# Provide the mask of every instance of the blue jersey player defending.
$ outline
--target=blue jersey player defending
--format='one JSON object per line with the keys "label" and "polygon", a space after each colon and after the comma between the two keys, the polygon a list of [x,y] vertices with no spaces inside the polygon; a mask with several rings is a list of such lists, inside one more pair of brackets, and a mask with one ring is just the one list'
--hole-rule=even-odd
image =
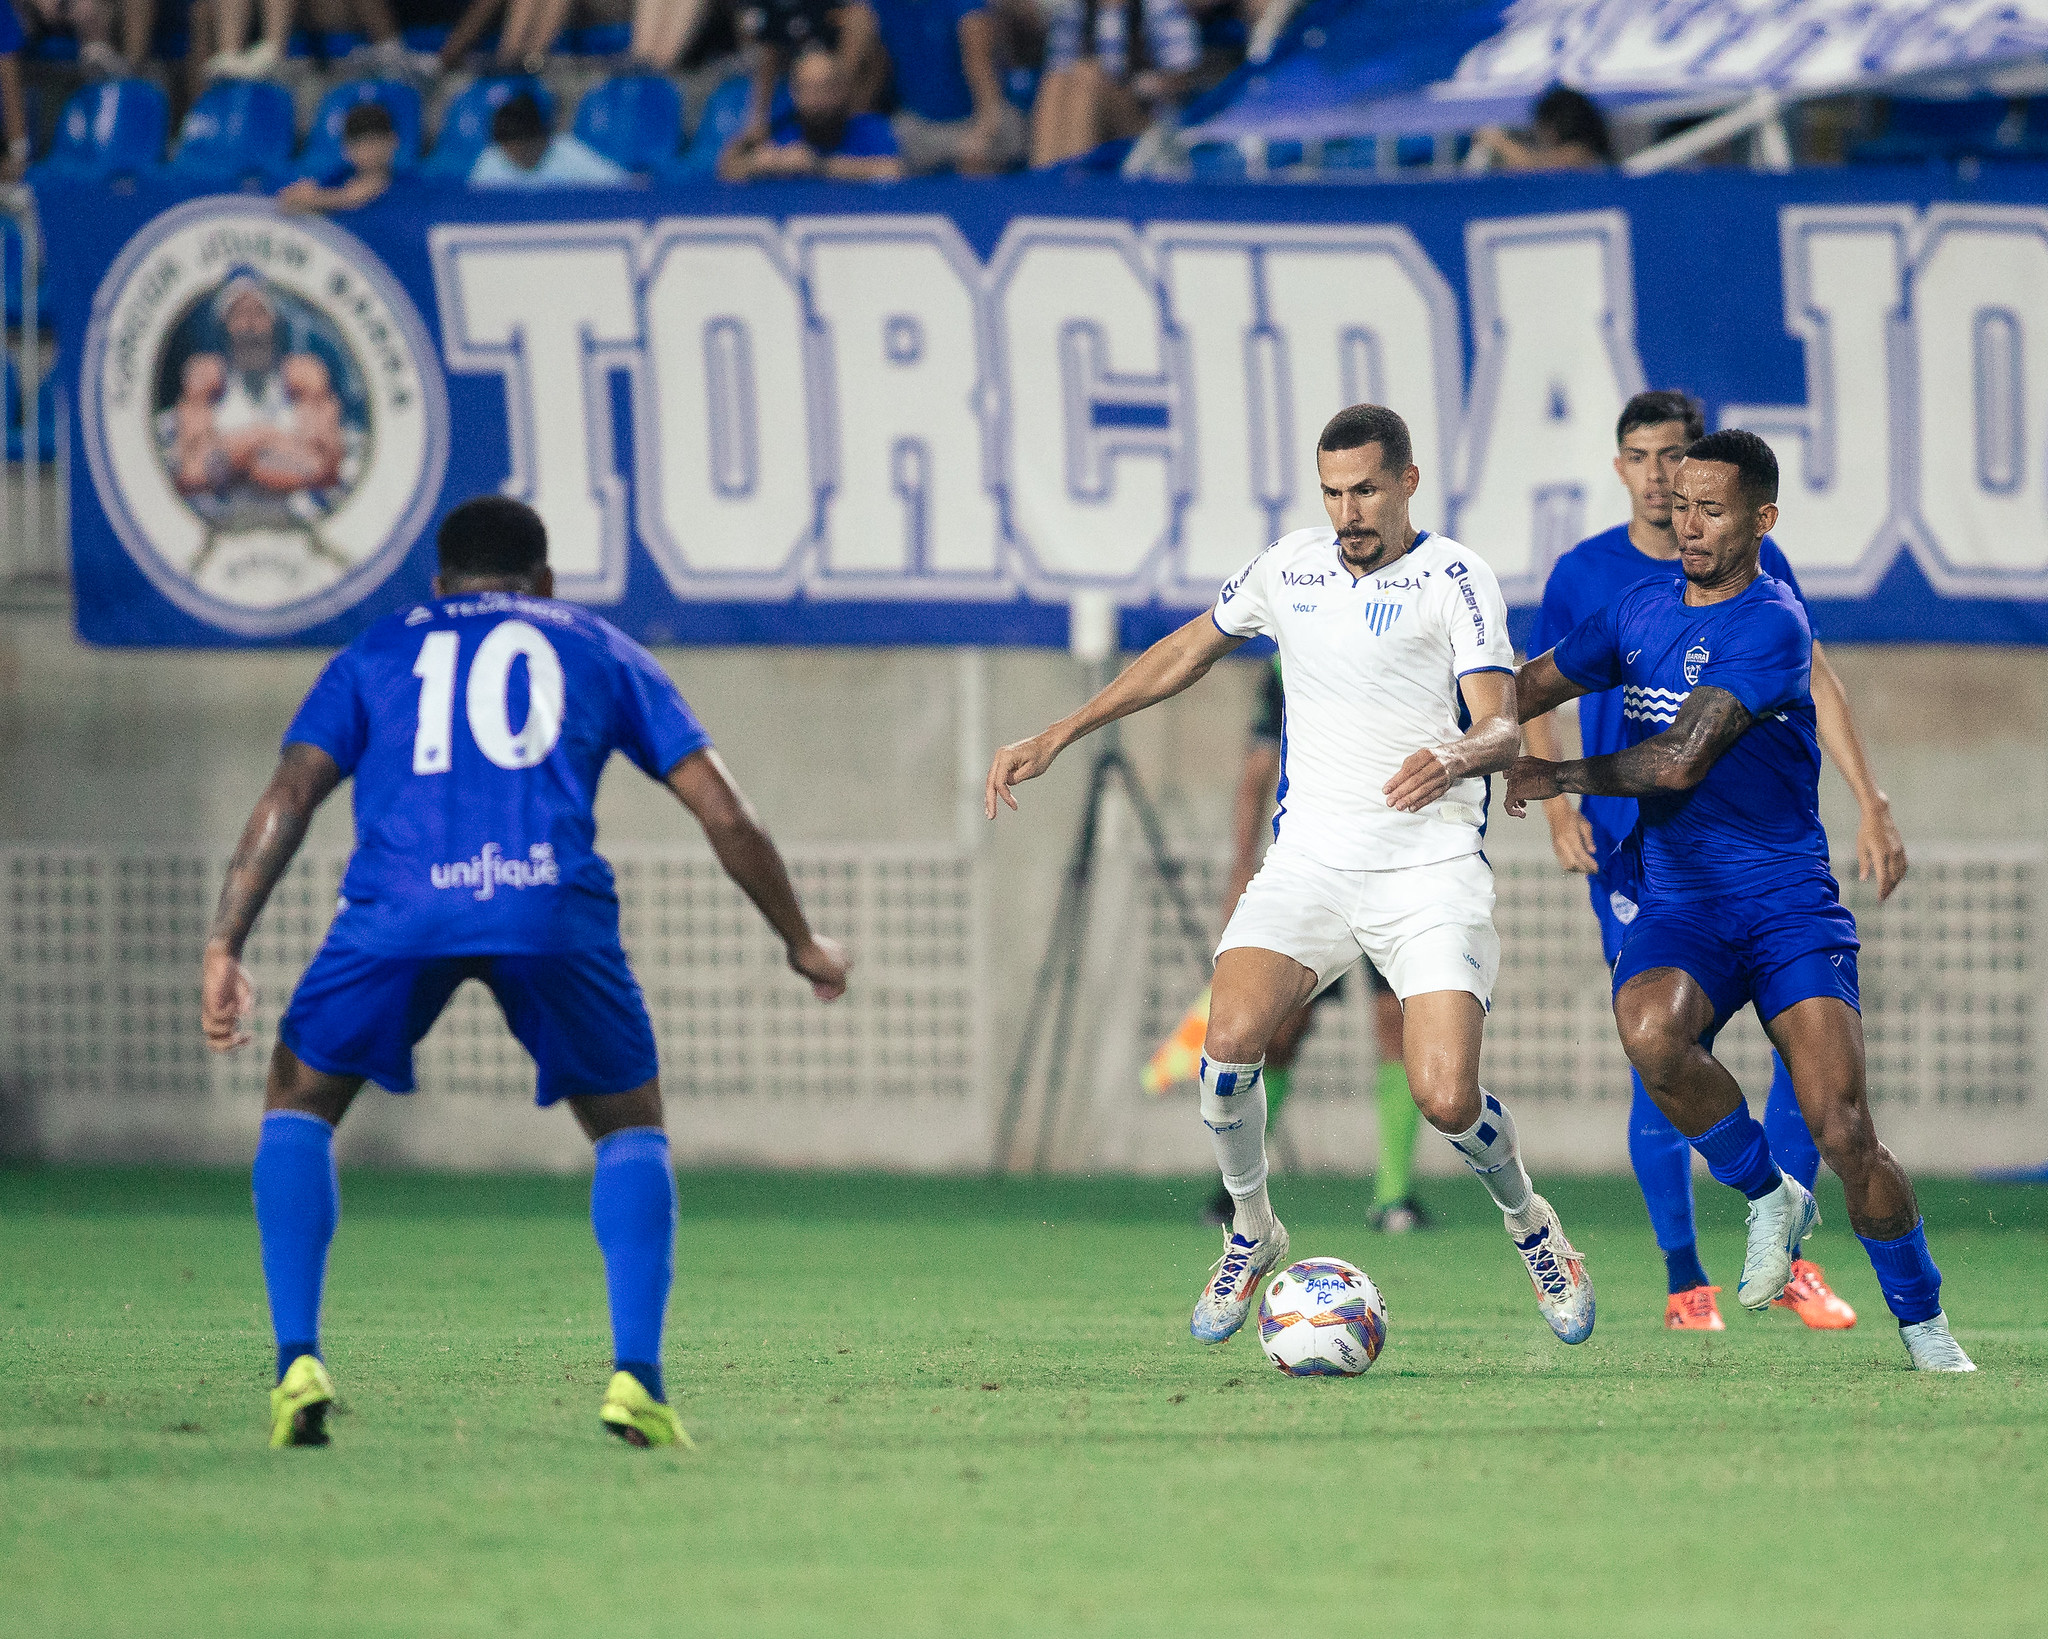
{"label": "blue jersey player defending", "polygon": [[334,1388],[320,1357],[318,1318],[327,1252],[340,1214],[333,1131],[366,1079],[398,1094],[413,1090],[412,1050],[466,978],[483,981],[537,1066],[537,1103],[564,1101],[596,1148],[590,1212],[605,1266],[617,1365],[600,1410],[604,1427],[637,1446],[688,1441],[664,1396],[659,1351],[672,1269],[676,1204],[650,1018],[620,944],[612,871],[595,850],[593,806],[601,774],[615,749],[671,788],[702,825],[720,861],[785,940],[789,963],[827,1001],[843,993],[848,961],[834,942],[812,935],[781,860],[678,691],[650,655],[596,616],[554,600],[541,519],[518,501],[486,496],[457,507],[441,525],[435,598],[384,619],[327,666],[285,735],[280,764],[248,822],[228,873],[204,959],[202,1009],[208,1045],[223,1052],[247,1043],[255,994],[239,958],[252,927],[324,798],[353,775],[356,841],[334,923],[280,1022],[252,1178],[277,1354],[271,1445],[323,1445]]}
{"label": "blue jersey player defending", "polygon": [[[1558,644],[1584,619],[1651,575],[1682,581],[1672,513],[1671,483],[1686,447],[1705,432],[1700,406],[1682,391],[1653,391],[1634,395],[1618,419],[1615,470],[1631,497],[1631,520],[1580,543],[1558,561],[1548,579],[1527,652],[1537,656]],[[1630,1156],[1668,1272],[1667,1328],[1723,1330],[1716,1294],[1697,1252],[1690,1145],[1635,1082],[1628,1129]],[[1844,689],[1815,638],[1811,684],[1820,743],[1852,789],[1859,806],[1858,871],[1886,899],[1906,872],[1906,853],[1886,799],[1869,767]],[[1635,826],[1634,798],[1589,796],[1575,809],[1563,797],[1544,805],[1555,852],[1564,869],[1585,874],[1610,969],[1635,908],[1617,852]],[[1811,1190],[1820,1161],[1782,1061],[1773,1056],[1773,1077],[1763,1120],[1776,1161]],[[1780,1303],[1817,1330],[1853,1327],[1856,1313],[1828,1287],[1819,1265],[1801,1257]],[[1582,756],[1619,752],[1628,742],[1619,689],[1582,697],[1577,714]],[[1529,721],[1525,735],[1531,755],[1555,760],[1562,752],[1552,715]],[[1761,548],[1759,567],[1804,600],[1793,571],[1768,535]]]}
{"label": "blue jersey player defending", "polygon": [[1518,709],[1528,718],[1595,690],[1621,689],[1628,745],[1617,753],[1561,762],[1525,756],[1509,770],[1508,813],[1564,793],[1638,798],[1638,820],[1628,848],[1639,913],[1628,923],[1614,969],[1614,1010],[1622,1042],[1649,1095],[1705,1159],[1713,1176],[1750,1199],[1748,1244],[1737,1298],[1756,1311],[1783,1293],[1802,1242],[1820,1222],[1812,1193],[1782,1172],[1732,1076],[1710,1052],[1717,1032],[1741,1007],[1752,1004],[1783,1061],[1820,1151],[1842,1182],[1852,1226],[1864,1244],[1915,1370],[1974,1371],[1949,1329],[1910,1181],[1876,1136],[1867,1104],[1854,920],[1840,902],[1818,809],[1819,750],[1810,684],[1812,638],[1798,597],[1758,566],[1764,537],[1777,519],[1778,464],[1767,443],[1748,432],[1727,429],[1689,445],[1671,488],[1684,581],[1642,580],[1518,672]]}

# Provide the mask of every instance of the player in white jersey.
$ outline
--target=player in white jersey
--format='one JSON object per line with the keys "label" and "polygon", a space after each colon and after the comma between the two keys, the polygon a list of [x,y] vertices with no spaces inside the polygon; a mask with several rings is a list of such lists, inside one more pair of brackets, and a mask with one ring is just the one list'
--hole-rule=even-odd
{"label": "player in white jersey", "polygon": [[1505,606],[1491,569],[1463,546],[1412,527],[1408,510],[1419,481],[1406,424],[1391,409],[1361,404],[1334,416],[1318,440],[1317,467],[1331,527],[1297,531],[1275,543],[1225,586],[1214,609],[1161,640],[1076,713],[995,754],[984,799],[991,820],[1016,784],[1045,772],[1062,749],[1096,728],[1182,692],[1245,639],[1263,633],[1277,641],[1288,685],[1274,844],[1233,914],[1218,949],[1201,1077],[1201,1108],[1236,1215],[1190,1325],[1198,1341],[1220,1343],[1241,1328],[1261,1278],[1285,1259],[1289,1239],[1268,1198],[1262,1058],[1277,1028],[1299,1007],[1367,955],[1401,999],[1410,1090],[1425,1119],[1451,1141],[1493,1196],[1534,1283],[1540,1312],[1561,1341],[1579,1344],[1593,1331],[1595,1297],[1582,1260],[1521,1164],[1513,1118],[1477,1081],[1483,1023],[1499,963],[1492,875],[1481,849],[1491,774],[1513,763],[1520,737]]}

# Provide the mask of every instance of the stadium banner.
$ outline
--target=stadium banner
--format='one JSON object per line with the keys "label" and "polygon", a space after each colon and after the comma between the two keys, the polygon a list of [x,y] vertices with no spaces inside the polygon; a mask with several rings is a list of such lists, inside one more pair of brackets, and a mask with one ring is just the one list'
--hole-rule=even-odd
{"label": "stadium banner", "polygon": [[1617,410],[1640,387],[1684,386],[1706,400],[1710,424],[1747,426],[1771,438],[1785,467],[1779,537],[1830,640],[2048,643],[2048,216],[2034,168],[1989,168],[1970,181],[1917,170],[1541,177],[1339,187],[1175,186],[1103,179],[478,194],[406,184],[344,220],[281,216],[265,198],[47,186],[39,193],[60,330],[78,631],[113,646],[336,645],[429,585],[434,523],[460,499],[498,489],[529,499],[548,521],[559,587],[648,643],[1065,644],[1074,593],[1107,592],[1134,647],[1206,605],[1222,581],[1280,533],[1322,520],[1311,445],[1334,408],[1373,398],[1408,417],[1423,478],[1413,514],[1491,561],[1524,630],[1551,562],[1576,540],[1627,516],[1611,463]]}

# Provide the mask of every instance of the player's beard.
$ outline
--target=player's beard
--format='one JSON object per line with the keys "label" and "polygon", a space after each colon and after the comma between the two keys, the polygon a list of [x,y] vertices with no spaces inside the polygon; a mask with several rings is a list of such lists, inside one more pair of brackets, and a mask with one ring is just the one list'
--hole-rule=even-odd
{"label": "player's beard", "polygon": [[1375,530],[1354,535],[1339,532],[1340,555],[1348,568],[1361,574],[1370,573],[1383,567],[1397,555],[1391,548],[1391,544]]}

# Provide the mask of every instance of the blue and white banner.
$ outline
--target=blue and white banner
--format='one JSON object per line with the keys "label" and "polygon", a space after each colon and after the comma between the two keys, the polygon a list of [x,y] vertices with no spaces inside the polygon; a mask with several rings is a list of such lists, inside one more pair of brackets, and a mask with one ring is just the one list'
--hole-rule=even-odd
{"label": "blue and white banner", "polygon": [[58,300],[79,632],[91,642],[136,645],[338,644],[429,582],[434,522],[464,497],[499,489],[530,499],[548,521],[559,587],[650,643],[1064,643],[1075,590],[1109,591],[1134,645],[1209,602],[1220,582],[1276,535],[1322,518],[1311,446],[1335,408],[1372,398],[1408,417],[1423,475],[1414,515],[1488,557],[1523,620],[1557,554],[1627,514],[1612,464],[1616,412],[1640,387],[1682,386],[1705,398],[1711,423],[1747,425],[1771,438],[1785,467],[1779,538],[1815,601],[1822,631],[1838,641],[2048,642],[2048,213],[2031,170],[1961,184],[1914,172],[1538,178],[1342,188],[1172,186],[1047,180],[513,196],[403,189],[342,221],[281,217],[261,198],[45,188],[40,200]]}

